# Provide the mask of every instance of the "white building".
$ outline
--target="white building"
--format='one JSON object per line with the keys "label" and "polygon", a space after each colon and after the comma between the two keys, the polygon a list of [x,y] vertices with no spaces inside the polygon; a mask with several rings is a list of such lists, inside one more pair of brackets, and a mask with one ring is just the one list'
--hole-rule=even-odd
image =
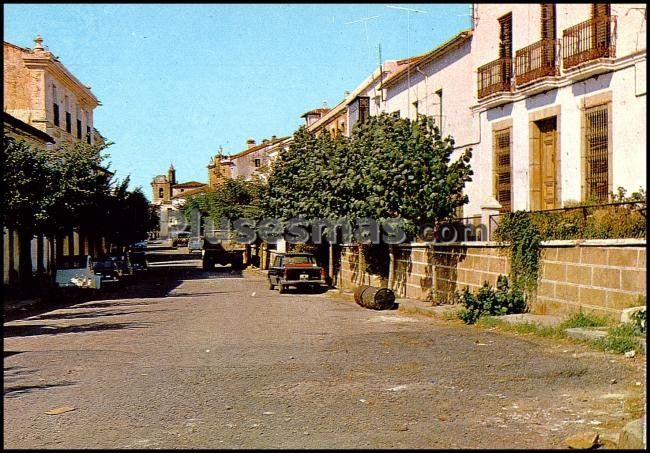
{"label": "white building", "polygon": [[414,119],[419,114],[433,115],[444,136],[451,135],[455,141],[455,158],[467,147],[473,148],[471,164],[475,174],[465,190],[470,202],[464,207],[464,216],[479,216],[484,206],[496,207],[502,211],[563,208],[570,201],[606,200],[621,186],[630,193],[646,186],[646,94],[645,81],[646,59],[646,6],[634,4],[477,4],[473,5],[472,30],[463,31],[427,53],[402,60],[385,62],[335,107],[324,112],[308,111],[306,120],[309,130],[349,135],[354,124],[365,116],[386,112]]}
{"label": "white building", "polygon": [[474,35],[471,52],[475,65],[477,101],[471,108],[480,118],[481,137],[472,161],[476,177],[468,189],[471,213],[478,213],[482,201],[479,194],[492,193],[504,210],[537,210],[563,207],[568,201],[606,200],[620,186],[631,192],[646,187],[646,91],[645,87],[646,39],[645,5],[630,4],[475,4],[474,9]]}

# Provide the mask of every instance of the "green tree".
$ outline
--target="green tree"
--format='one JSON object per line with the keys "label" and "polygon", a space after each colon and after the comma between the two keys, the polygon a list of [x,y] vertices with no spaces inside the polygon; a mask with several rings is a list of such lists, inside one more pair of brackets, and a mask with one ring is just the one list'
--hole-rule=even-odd
{"label": "green tree", "polygon": [[31,240],[34,234],[38,233],[47,232],[50,225],[50,218],[61,200],[58,181],[59,175],[57,166],[53,166],[48,152],[37,148],[33,148],[23,141],[17,141],[10,137],[3,136],[3,173],[1,181],[3,202],[2,215],[2,226],[13,229],[19,232],[19,274],[21,278],[21,286],[28,285],[31,279],[32,268],[31,255]]}
{"label": "green tree", "polygon": [[233,221],[239,218],[247,218],[259,221],[262,215],[262,201],[266,196],[266,184],[263,180],[258,178],[248,181],[241,177],[225,180],[221,185],[207,192],[191,196],[187,198],[182,210],[183,214],[188,221],[195,221],[194,215],[197,211],[201,213],[202,218],[210,218],[217,226],[222,219]]}
{"label": "green tree", "polygon": [[381,114],[355,126],[349,139],[343,137],[331,138],[328,133],[317,136],[302,126],[294,135],[294,139],[288,150],[282,153],[274,165],[269,181],[269,198],[265,206],[267,213],[285,220],[300,216],[310,219],[324,217],[357,219],[365,217],[381,221],[398,218],[405,221],[405,228],[412,232],[424,224],[434,224],[451,216],[456,208],[467,202],[467,196],[462,193],[465,183],[471,180],[472,171],[470,167],[471,149],[466,149],[455,161],[451,160],[454,143],[453,137],[442,138],[431,117],[419,116],[417,120],[402,119],[396,114]]}

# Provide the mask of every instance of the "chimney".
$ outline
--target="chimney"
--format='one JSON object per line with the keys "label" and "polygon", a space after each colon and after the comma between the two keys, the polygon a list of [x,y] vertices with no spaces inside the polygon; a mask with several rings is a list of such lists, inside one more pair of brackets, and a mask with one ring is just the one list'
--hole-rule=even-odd
{"label": "chimney", "polygon": [[35,44],[34,49],[34,51],[44,51],[44,49],[42,45],[43,41],[43,38],[39,35],[37,35],[34,39]]}
{"label": "chimney", "polygon": [[350,92],[351,91],[346,90],[344,93],[344,98],[345,100],[348,96],[349,98]]}
{"label": "chimney", "polygon": [[325,99],[323,102],[323,109],[328,109],[327,102]]}
{"label": "chimney", "polygon": [[256,143],[254,139],[252,138],[250,138],[246,141],[247,145],[248,149],[249,149],[255,146]]}
{"label": "chimney", "polygon": [[276,141],[277,138],[276,135],[272,135],[271,140],[272,141]]}
{"label": "chimney", "polygon": [[267,144],[269,141],[269,139],[266,139],[266,138],[262,140],[262,144]]}

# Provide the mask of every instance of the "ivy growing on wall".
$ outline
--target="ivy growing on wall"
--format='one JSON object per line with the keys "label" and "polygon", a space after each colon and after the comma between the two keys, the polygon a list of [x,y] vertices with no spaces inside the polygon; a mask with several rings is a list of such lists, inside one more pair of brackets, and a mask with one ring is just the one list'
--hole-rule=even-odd
{"label": "ivy growing on wall", "polygon": [[514,286],[530,293],[536,290],[540,267],[541,243],[543,238],[539,230],[531,220],[529,213],[525,211],[515,211],[504,215],[500,220],[495,233],[497,240],[508,242],[511,262],[511,278]]}

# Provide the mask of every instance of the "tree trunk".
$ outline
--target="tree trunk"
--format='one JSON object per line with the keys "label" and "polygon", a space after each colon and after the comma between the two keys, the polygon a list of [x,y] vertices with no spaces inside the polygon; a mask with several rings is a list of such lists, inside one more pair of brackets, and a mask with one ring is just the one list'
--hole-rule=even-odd
{"label": "tree trunk", "polygon": [[32,279],[33,275],[32,264],[31,241],[33,236],[33,232],[19,231],[19,281],[21,290],[31,290]]}
{"label": "tree trunk", "polygon": [[63,258],[64,254],[63,246],[64,244],[64,234],[61,232],[57,232],[55,235],[55,245],[56,243],[55,252],[55,261],[57,265],[58,266],[61,262]]}
{"label": "tree trunk", "polygon": [[37,235],[37,273],[40,277],[45,273],[44,258],[45,253],[44,252],[44,238],[42,234]]}

